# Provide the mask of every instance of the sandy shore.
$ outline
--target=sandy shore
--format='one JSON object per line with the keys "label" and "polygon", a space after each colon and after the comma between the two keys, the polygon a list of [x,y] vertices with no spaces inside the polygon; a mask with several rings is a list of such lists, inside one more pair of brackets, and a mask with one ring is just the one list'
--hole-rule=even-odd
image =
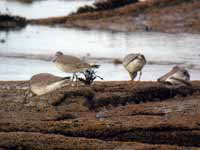
{"label": "sandy shore", "polygon": [[130,82],[132,81],[95,82],[91,87],[87,86],[72,87],[68,86],[48,94],[41,96],[35,96],[28,93],[28,81],[1,81],[0,86],[0,149],[92,149],[135,149],[139,150],[146,149],[182,149],[194,149],[200,146],[200,130],[199,126],[200,120],[200,81],[193,81],[191,88],[168,86],[154,82]]}

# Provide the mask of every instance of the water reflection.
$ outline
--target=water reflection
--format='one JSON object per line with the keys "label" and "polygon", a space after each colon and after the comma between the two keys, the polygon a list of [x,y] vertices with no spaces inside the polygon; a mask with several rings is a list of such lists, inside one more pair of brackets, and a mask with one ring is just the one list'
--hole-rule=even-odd
{"label": "water reflection", "polygon": [[58,27],[59,28],[54,28],[42,26],[27,26],[26,28],[20,31],[16,32],[11,32],[8,37],[7,42],[7,46],[3,44],[0,48],[0,53],[9,53],[41,54],[48,54],[52,55],[59,50],[69,54],[80,56],[86,55],[88,53],[95,57],[109,57],[122,58],[125,54],[130,53],[135,53],[139,52],[144,54],[148,60],[155,61],[155,60],[159,61],[188,62],[199,63],[199,56],[198,56],[200,49],[199,43],[200,39],[200,34],[177,34],[155,33],[142,33],[138,32],[132,33],[115,33],[103,31],[93,31],[73,29],[64,28]]}
{"label": "water reflection", "polygon": [[35,1],[35,2],[30,4],[24,3],[20,3],[16,1],[12,0],[13,1],[1,0],[0,1],[0,7],[1,13],[10,13],[14,15],[19,15],[28,18],[43,18],[47,17],[60,16],[67,15],[73,11],[75,11],[77,8],[86,4],[90,4],[94,1],[92,0],[50,0]]}

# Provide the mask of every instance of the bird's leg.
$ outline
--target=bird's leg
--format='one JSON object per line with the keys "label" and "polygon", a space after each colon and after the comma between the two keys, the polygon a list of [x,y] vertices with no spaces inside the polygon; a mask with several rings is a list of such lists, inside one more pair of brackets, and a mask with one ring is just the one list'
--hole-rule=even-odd
{"label": "bird's leg", "polygon": [[75,77],[75,73],[73,73],[72,80],[73,81]]}
{"label": "bird's leg", "polygon": [[75,82],[79,81],[78,80],[78,77],[76,73],[75,74]]}
{"label": "bird's leg", "polygon": [[139,77],[138,81],[140,81],[142,75],[142,71],[141,69],[139,73]]}
{"label": "bird's leg", "polygon": [[74,83],[73,82],[76,77],[76,75],[77,74],[73,73],[72,79],[71,82],[72,80],[71,85],[74,86]]}
{"label": "bird's leg", "polygon": [[137,76],[137,72],[133,73],[129,73],[130,76],[132,81],[134,81],[135,77]]}
{"label": "bird's leg", "polygon": [[75,78],[75,86],[78,86],[78,76],[75,72],[74,74]]}
{"label": "bird's leg", "polygon": [[134,79],[132,73],[129,72],[129,76],[130,76],[132,82]]}

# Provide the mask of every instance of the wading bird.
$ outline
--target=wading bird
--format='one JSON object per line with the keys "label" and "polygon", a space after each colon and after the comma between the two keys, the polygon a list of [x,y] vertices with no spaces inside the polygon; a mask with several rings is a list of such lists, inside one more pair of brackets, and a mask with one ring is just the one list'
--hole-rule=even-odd
{"label": "wading bird", "polygon": [[30,89],[34,94],[38,95],[42,95],[50,92],[62,87],[67,84],[69,84],[70,78],[71,77],[64,77],[64,78],[52,75],[53,74],[45,73],[39,73],[41,74],[37,74],[33,76],[32,77],[30,80]]}
{"label": "wading bird", "polygon": [[132,81],[133,80],[134,80],[137,75],[138,72],[140,72],[139,76],[139,80],[141,79],[142,73],[142,69],[146,63],[146,59],[145,59],[144,55],[138,53],[136,54],[129,54],[124,57],[123,61],[123,65],[127,71],[128,71]]}
{"label": "wading bird", "polygon": [[74,56],[68,55],[64,55],[62,52],[58,51],[57,53],[56,51],[55,57],[54,55],[53,61],[58,68],[63,71],[67,73],[73,73],[73,75],[72,80],[76,79],[74,80],[76,81],[78,77],[77,77],[76,73],[80,72],[81,73],[85,72],[87,69],[94,68],[98,68],[98,65],[91,65],[80,59]]}
{"label": "wading bird", "polygon": [[170,71],[164,75],[160,77],[157,81],[160,82],[168,83],[174,85],[190,85],[189,80],[190,80],[190,76],[189,72],[185,69],[181,67],[176,66],[172,68],[171,71]]}

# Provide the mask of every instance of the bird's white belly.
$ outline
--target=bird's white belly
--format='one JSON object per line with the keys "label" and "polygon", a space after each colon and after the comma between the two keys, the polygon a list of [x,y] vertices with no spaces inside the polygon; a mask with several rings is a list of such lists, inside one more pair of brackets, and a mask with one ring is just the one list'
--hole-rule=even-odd
{"label": "bird's white belly", "polygon": [[133,61],[126,66],[126,69],[130,72],[136,72],[142,69],[144,65],[144,62],[140,60],[135,60]]}

